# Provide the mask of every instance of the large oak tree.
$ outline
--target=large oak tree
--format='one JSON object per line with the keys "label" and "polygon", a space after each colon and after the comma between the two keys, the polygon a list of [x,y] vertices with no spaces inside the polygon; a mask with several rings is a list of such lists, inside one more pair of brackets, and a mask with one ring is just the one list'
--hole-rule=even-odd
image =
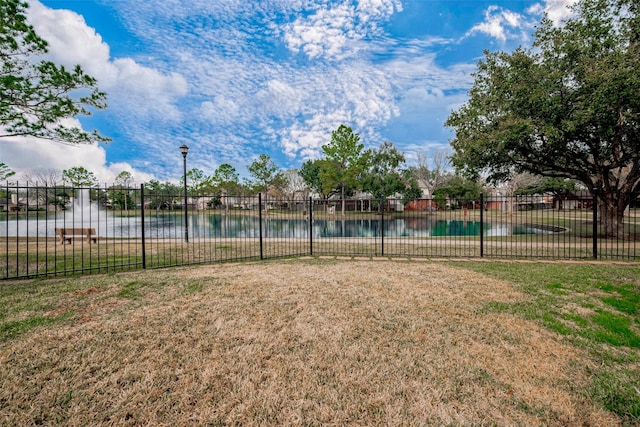
{"label": "large oak tree", "polygon": [[485,173],[491,182],[505,181],[514,173],[528,172],[548,177],[576,179],[598,196],[603,232],[610,236],[621,236],[624,210],[640,189],[640,32],[639,4],[634,0],[582,0],[574,6],[574,15],[561,26],[556,26],[548,19],[543,19],[536,32],[533,48],[529,50],[520,48],[513,52],[485,52],[485,59],[480,62],[468,102],[451,114],[446,124],[455,130],[453,165],[474,174]]}

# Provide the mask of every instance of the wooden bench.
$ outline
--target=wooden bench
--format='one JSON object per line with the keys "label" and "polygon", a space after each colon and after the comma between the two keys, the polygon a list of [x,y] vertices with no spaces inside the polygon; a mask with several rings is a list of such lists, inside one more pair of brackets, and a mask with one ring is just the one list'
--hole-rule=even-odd
{"label": "wooden bench", "polygon": [[95,228],[55,228],[55,232],[58,237],[61,244],[65,244],[67,241],[70,245],[72,243],[72,239],[77,238],[84,238],[86,242],[91,243],[97,243],[98,238],[96,234]]}

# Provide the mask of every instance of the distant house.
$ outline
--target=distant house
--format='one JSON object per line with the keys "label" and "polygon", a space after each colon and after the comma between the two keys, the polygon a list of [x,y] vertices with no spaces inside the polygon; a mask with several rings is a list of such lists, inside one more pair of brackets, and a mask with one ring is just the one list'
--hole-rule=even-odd
{"label": "distant house", "polygon": [[10,206],[10,202],[8,198],[4,197],[6,198],[0,198],[0,211],[8,211]]}
{"label": "distant house", "polygon": [[[408,203],[404,206],[404,210],[409,211],[434,211],[438,208],[437,204],[433,198],[430,191],[428,183],[422,179],[418,179],[417,181],[419,189],[421,190],[421,197]],[[447,197],[447,201],[446,205],[449,206],[449,202]]]}
{"label": "distant house", "polygon": [[505,212],[514,211],[512,212],[539,209],[546,209],[552,207],[552,197],[548,195],[538,195],[540,194],[529,195],[513,196],[509,197],[502,195],[500,191],[493,190],[484,198],[484,205],[485,209],[493,209]]}
{"label": "distant house", "polygon": [[571,193],[553,196],[553,208],[559,210],[587,209],[592,208],[593,204],[593,197],[590,192],[586,191],[579,191]]}
{"label": "distant house", "polygon": [[434,200],[430,199],[423,198],[423,199],[414,200],[408,203],[404,208],[404,210],[409,211],[434,211],[437,209],[437,205]]}
{"label": "distant house", "polygon": [[23,211],[27,210],[27,205],[20,201],[19,202],[14,194],[10,199],[5,197],[6,198],[0,198],[0,211]]}

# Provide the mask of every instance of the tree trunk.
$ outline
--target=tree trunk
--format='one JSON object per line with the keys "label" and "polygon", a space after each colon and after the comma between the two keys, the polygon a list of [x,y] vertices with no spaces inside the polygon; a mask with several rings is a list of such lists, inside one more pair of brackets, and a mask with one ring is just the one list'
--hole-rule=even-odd
{"label": "tree trunk", "polygon": [[624,238],[624,233],[623,220],[628,198],[614,194],[604,194],[602,195],[598,195],[598,218],[601,226],[600,233],[605,237]]}
{"label": "tree trunk", "polygon": [[341,205],[342,203],[341,209],[341,213],[344,218],[345,214],[345,189],[344,184],[341,189],[341,199],[342,197]]}

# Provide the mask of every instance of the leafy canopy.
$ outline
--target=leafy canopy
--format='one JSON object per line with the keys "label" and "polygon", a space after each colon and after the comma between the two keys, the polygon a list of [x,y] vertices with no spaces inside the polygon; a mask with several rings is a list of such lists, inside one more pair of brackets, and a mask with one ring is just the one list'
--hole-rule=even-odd
{"label": "leafy canopy", "polygon": [[632,21],[622,16],[620,10],[601,0],[584,0],[578,6],[579,15],[561,27],[556,27],[546,18],[536,33],[535,50],[528,51],[521,48],[512,53],[498,52],[485,52],[485,60],[480,62],[468,102],[450,116],[445,124],[455,129],[456,136],[452,143],[455,152],[452,158],[454,165],[471,173],[487,172],[490,181],[506,180],[512,173],[525,171],[547,176],[577,179],[591,188],[605,185],[602,180],[614,181],[626,171],[636,179],[640,176],[640,85],[640,57],[637,42],[631,38],[634,33],[628,26]]}
{"label": "leafy canopy", "polygon": [[0,163],[0,181],[3,181],[12,176],[15,175],[15,171],[11,170],[5,163]]}
{"label": "leafy canopy", "polygon": [[403,194],[403,202],[406,203],[421,196],[421,191],[415,178],[413,171],[401,168],[405,163],[405,156],[391,142],[383,142],[379,148],[371,153],[370,168],[364,173],[361,181],[363,190],[371,193],[375,200],[385,199],[396,194]]}
{"label": "leafy canopy", "polygon": [[133,181],[133,175],[128,171],[122,171],[116,176],[115,180],[116,184],[121,187],[130,187]]}
{"label": "leafy canopy", "polygon": [[[341,199],[344,199],[348,191],[358,187],[360,179],[363,173],[367,169],[370,156],[370,152],[364,149],[364,145],[360,141],[360,136],[349,127],[344,125],[340,125],[337,130],[333,131],[331,139],[329,143],[322,146],[324,157],[318,164],[320,169],[318,174],[324,194],[328,194],[335,191],[341,195]],[[342,204],[343,212],[344,216],[344,204]]]}
{"label": "leafy canopy", "polygon": [[253,179],[253,183],[255,191],[267,191],[271,189],[280,189],[286,185],[286,179],[281,170],[269,156],[265,154],[262,154],[249,165],[248,170]]}
{"label": "leafy canopy", "polygon": [[520,48],[511,53],[485,51],[485,59],[479,63],[468,102],[451,114],[446,123],[455,130],[455,137],[451,143],[455,151],[451,163],[473,177],[484,172],[490,182],[507,181],[512,174],[527,172],[548,177],[573,179],[582,182],[588,189],[601,197],[603,211],[610,227],[619,228],[623,212],[634,191],[640,191],[640,54],[640,31],[637,2],[629,0],[582,0],[575,5],[575,15],[559,28],[545,17],[536,31],[534,46],[531,50]]}
{"label": "leafy canopy", "polygon": [[97,179],[94,174],[94,173],[81,166],[77,167],[72,167],[72,168],[63,170],[62,174],[63,176],[63,181],[69,184],[74,187],[92,187],[97,185]]}

